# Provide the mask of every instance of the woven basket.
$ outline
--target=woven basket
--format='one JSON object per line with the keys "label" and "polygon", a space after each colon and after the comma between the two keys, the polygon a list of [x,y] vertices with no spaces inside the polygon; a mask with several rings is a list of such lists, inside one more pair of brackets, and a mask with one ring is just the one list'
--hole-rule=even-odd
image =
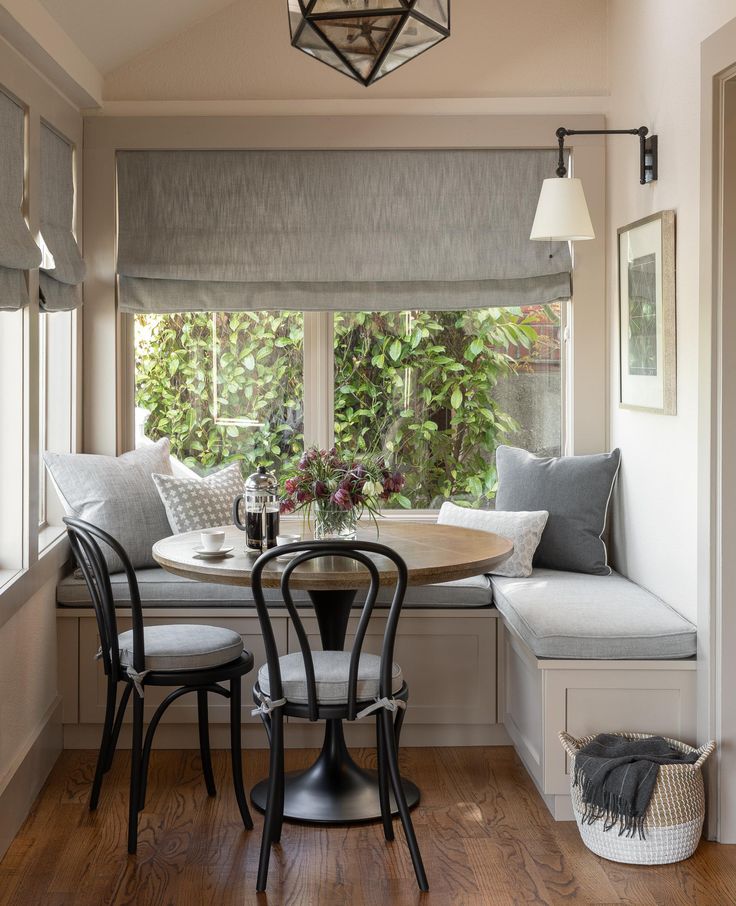
{"label": "woven basket", "polygon": [[[619,835],[617,827],[604,832],[601,818],[590,824],[581,822],[584,808],[580,786],[571,786],[571,796],[575,817],[582,840],[591,851],[607,859],[618,862],[649,865],[670,863],[689,858],[696,850],[701,834],[704,820],[705,800],[701,767],[715,748],[715,741],[696,749],[677,740],[666,739],[678,751],[698,754],[698,760],[693,764],[661,765],[645,818],[645,840],[635,836]],[[578,750],[596,737],[590,736],[576,739],[563,731],[559,733],[560,741],[573,762]],[[652,734],[622,732],[614,734],[632,740],[649,738]],[[574,777],[574,763],[570,772]]]}

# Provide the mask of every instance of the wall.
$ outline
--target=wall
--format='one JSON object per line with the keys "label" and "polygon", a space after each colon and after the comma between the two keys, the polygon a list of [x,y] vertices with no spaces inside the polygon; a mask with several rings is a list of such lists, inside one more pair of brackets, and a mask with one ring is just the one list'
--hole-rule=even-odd
{"label": "wall", "polygon": [[[609,4],[608,39],[610,90],[608,126],[627,128],[644,124],[659,135],[660,173],[658,181],[644,188],[638,184],[638,145],[633,138],[617,137],[607,142],[607,273],[611,367],[610,443],[622,449],[623,459],[615,505],[614,557],[618,568],[668,601],[695,622],[697,606],[697,533],[699,272],[700,118],[700,42],[736,15],[733,0],[677,0],[616,0]],[[669,207],[677,212],[677,416],[663,416],[618,409],[617,263],[617,227]]]}
{"label": "wall", "polygon": [[[0,593],[0,857],[24,818],[61,749],[61,721],[57,684],[55,586],[60,570],[69,557],[65,540],[60,537],[39,554],[38,509],[38,429],[39,419],[38,306],[38,271],[28,272],[29,301],[23,312],[23,378],[24,410],[23,439],[24,449],[22,473],[17,477],[23,486],[25,534],[22,570]],[[71,105],[19,54],[0,37],[0,84],[28,107],[28,222],[34,236],[39,229],[40,135],[42,118],[81,148],[82,126],[80,111]],[[77,184],[81,189],[81,155],[77,155]]]}
{"label": "wall", "polygon": [[[332,70],[290,47],[286,0],[241,0],[119,67],[105,78],[104,100],[203,99],[402,98],[601,95],[607,92],[605,41],[606,0],[515,0],[514,4],[495,0],[457,0],[452,5],[452,38],[372,87],[369,91],[345,77],[338,78]],[[575,29],[564,26],[574,21]]]}

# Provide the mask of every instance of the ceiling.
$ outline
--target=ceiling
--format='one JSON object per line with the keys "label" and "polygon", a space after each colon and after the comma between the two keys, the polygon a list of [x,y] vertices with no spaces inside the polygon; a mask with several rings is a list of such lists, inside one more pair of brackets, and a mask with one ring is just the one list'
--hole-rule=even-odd
{"label": "ceiling", "polygon": [[148,49],[164,43],[177,34],[231,4],[234,0],[41,0],[42,4],[86,56],[105,75]]}

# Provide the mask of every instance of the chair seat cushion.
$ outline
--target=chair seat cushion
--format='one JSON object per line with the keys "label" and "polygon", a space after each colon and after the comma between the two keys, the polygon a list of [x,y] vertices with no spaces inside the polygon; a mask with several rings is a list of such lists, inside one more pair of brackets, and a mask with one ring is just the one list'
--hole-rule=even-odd
{"label": "chair seat cushion", "polygon": [[[172,608],[213,607],[254,607],[251,589],[244,587],[201,582],[174,575],[161,568],[137,569],[136,574],[143,607]],[[491,582],[487,575],[479,575],[465,579],[425,586],[409,586],[405,597],[404,608],[490,607],[492,600]],[[84,579],[73,574],[61,580],[57,588],[57,604],[67,607],[91,607],[92,603]],[[111,585],[116,605],[129,606],[130,596],[125,573],[111,575]],[[277,606],[283,606],[280,589],[267,589],[263,590],[266,601]],[[307,591],[293,590],[296,606],[312,606]],[[390,602],[390,592],[382,588],[377,606],[386,607]],[[356,598],[356,606],[362,606],[363,600],[359,594]]]}
{"label": "chair seat cushion", "polygon": [[[321,704],[340,704],[347,703],[350,651],[313,651],[313,658],[317,701]],[[306,677],[302,652],[281,656],[279,660],[282,679],[283,696],[290,702],[307,704],[308,700]],[[356,695],[359,701],[371,701],[379,695],[379,681],[380,658],[375,655],[364,653],[360,655]],[[258,671],[258,681],[261,691],[266,695],[271,696],[268,667],[265,663]],[[398,692],[404,683],[401,667],[395,662],[392,666],[392,693]]]}
{"label": "chair seat cushion", "polygon": [[[226,628],[207,625],[166,625],[148,626],[144,628],[145,666],[146,670],[180,671],[212,668],[226,664],[238,658],[243,650],[243,642],[239,633]],[[133,666],[133,631],[129,630],[118,636],[121,666]]]}
{"label": "chair seat cushion", "polygon": [[547,658],[592,659],[669,659],[690,657],[696,653],[696,628],[670,606],[645,589],[620,575],[600,576],[547,569],[535,569],[529,578],[517,579],[493,577],[494,600],[498,610],[536,656]]}

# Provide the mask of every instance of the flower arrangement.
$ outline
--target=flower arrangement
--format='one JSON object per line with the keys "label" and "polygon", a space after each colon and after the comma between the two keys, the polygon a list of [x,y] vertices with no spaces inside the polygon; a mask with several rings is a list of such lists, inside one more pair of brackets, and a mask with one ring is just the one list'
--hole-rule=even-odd
{"label": "flower arrangement", "polygon": [[382,456],[368,456],[358,462],[340,452],[334,447],[328,451],[312,447],[305,451],[298,463],[296,474],[285,481],[284,494],[281,500],[281,513],[286,515],[304,509],[308,519],[315,510],[315,538],[341,537],[348,540],[355,537],[357,520],[366,512],[375,520],[380,513],[382,503],[394,499],[402,506],[409,507],[411,502],[400,493],[406,481],[401,472],[389,470]]}

